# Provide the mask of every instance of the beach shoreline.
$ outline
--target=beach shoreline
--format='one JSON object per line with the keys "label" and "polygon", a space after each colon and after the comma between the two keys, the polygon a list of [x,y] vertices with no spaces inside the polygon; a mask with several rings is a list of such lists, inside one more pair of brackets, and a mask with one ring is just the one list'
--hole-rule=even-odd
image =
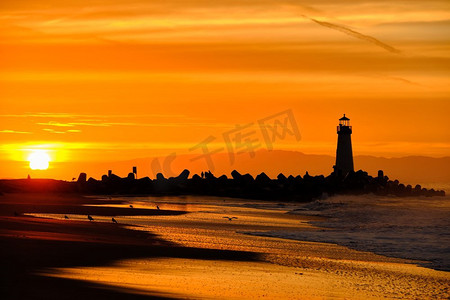
{"label": "beach shoreline", "polygon": [[[6,266],[3,270],[2,294],[8,299],[55,299],[65,295],[65,299],[85,298],[89,299],[204,298],[241,299],[262,297],[272,299],[316,299],[331,298],[374,299],[382,297],[412,299],[442,299],[448,297],[449,273],[416,266],[414,261],[387,257],[327,243],[304,242],[268,237],[251,236],[241,233],[249,230],[262,231],[277,229],[303,230],[312,227],[309,223],[314,217],[290,215],[281,207],[274,209],[260,209],[236,204],[238,200],[194,201],[183,199],[173,206],[163,199],[157,199],[161,209],[155,209],[141,201],[135,201],[133,207],[129,207],[130,199],[105,198],[101,199],[61,194],[6,194],[0,197],[0,238]],[[65,219],[35,217],[27,214],[64,214],[64,210],[74,212]],[[89,212],[103,221],[76,218]],[[117,217],[119,224],[106,221],[108,217]],[[230,221],[223,216],[237,217]],[[130,225],[127,220],[136,223]]]}

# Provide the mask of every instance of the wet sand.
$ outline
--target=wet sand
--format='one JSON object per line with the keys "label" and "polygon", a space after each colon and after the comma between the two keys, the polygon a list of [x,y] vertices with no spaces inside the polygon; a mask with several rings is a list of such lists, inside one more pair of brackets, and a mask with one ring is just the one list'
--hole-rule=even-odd
{"label": "wet sand", "polygon": [[[262,298],[267,299],[445,299],[449,297],[450,273],[416,266],[412,261],[385,257],[332,244],[305,242],[247,235],[246,231],[287,230],[303,230],[314,217],[286,214],[288,208],[274,203],[245,201],[246,206],[235,200],[192,198],[171,199],[159,198],[152,203],[137,199],[98,199],[63,195],[30,195],[13,194],[0,196],[0,229],[1,257],[5,259],[5,265],[2,269],[2,295],[7,299],[137,299],[145,298],[234,299]],[[89,222],[83,213],[89,213],[95,217],[95,222]],[[110,216],[115,216],[120,224],[112,224]],[[230,221],[225,216],[238,217]],[[69,220],[64,219],[62,214],[68,214]],[[156,202],[162,210],[154,209]]]}

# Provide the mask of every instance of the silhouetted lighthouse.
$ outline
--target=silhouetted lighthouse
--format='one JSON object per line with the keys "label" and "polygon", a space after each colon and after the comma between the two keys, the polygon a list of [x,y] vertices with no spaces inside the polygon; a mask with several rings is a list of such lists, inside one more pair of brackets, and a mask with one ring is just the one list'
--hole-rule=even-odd
{"label": "silhouetted lighthouse", "polygon": [[336,155],[336,163],[334,167],[336,174],[345,176],[347,174],[351,171],[354,171],[353,160],[351,139],[352,129],[350,125],[350,119],[345,116],[339,119],[339,125],[337,128],[338,139]]}

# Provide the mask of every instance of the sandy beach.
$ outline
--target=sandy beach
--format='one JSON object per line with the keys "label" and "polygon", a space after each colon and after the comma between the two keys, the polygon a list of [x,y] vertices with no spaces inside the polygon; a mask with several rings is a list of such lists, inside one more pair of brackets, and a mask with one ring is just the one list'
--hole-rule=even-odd
{"label": "sandy beach", "polygon": [[[230,199],[195,197],[142,198],[99,198],[70,195],[26,194],[7,194],[0,197],[0,229],[1,255],[3,259],[1,291],[2,299],[138,299],[158,298],[185,299],[406,299],[449,299],[450,273],[417,266],[415,261],[388,257],[327,243],[306,242],[245,234],[249,232],[280,230],[300,231],[313,227],[308,222],[319,217],[287,214],[290,208],[278,203]],[[94,217],[94,221],[87,220],[87,213]],[[111,222],[113,216],[119,224]],[[224,217],[236,217],[230,220]]]}

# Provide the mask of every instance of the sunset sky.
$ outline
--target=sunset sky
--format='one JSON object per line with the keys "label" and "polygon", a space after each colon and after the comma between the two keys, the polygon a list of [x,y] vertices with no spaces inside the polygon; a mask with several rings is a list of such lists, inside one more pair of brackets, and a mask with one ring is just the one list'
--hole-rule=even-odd
{"label": "sunset sky", "polygon": [[337,122],[344,112],[351,119],[354,154],[393,157],[416,155],[439,157],[450,155],[450,1],[362,1],[318,0],[314,1],[266,0],[237,1],[185,0],[144,1],[122,0],[14,1],[2,0],[0,7],[0,178],[20,178],[29,174],[27,158],[36,148],[47,151],[51,160],[49,170],[39,175],[64,178],[75,176],[67,168],[51,174],[52,163],[113,161],[176,154],[195,154],[192,148],[209,137],[215,138],[209,145],[211,149],[226,149],[224,134],[234,129],[236,124],[249,125],[258,133],[258,121],[284,111],[291,112],[299,129],[300,139],[287,135],[274,143],[274,149],[293,150],[311,154],[335,155]]}

